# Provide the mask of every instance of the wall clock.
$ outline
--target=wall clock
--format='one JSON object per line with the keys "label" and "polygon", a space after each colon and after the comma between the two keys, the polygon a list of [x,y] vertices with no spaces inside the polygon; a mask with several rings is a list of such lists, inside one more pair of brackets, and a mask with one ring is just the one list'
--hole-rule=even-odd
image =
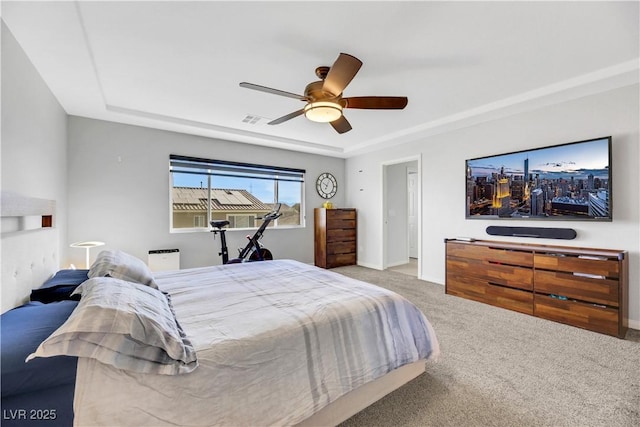
{"label": "wall clock", "polygon": [[318,193],[321,197],[325,199],[329,199],[336,195],[337,189],[337,181],[335,177],[330,173],[326,173],[319,174],[316,184],[316,188]]}

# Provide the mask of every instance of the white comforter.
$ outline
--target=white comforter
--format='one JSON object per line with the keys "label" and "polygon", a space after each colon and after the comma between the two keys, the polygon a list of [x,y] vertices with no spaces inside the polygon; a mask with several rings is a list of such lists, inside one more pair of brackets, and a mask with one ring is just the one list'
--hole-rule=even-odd
{"label": "white comforter", "polygon": [[158,273],[155,279],[160,289],[171,294],[177,318],[196,350],[199,366],[193,373],[175,376],[140,374],[120,370],[88,358],[79,358],[74,406],[76,426],[102,425],[107,426],[234,426],[289,425],[302,421],[346,393],[405,364],[436,356],[438,345],[434,332],[423,314],[412,304],[393,292],[328,271],[294,261],[283,260],[202,268]]}

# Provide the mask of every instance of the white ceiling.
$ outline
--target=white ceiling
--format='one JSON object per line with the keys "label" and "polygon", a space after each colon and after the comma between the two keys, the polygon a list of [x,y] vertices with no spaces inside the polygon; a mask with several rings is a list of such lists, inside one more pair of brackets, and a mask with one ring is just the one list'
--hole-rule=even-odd
{"label": "white ceiling", "polygon": [[[639,82],[639,2],[615,2],[402,2],[394,1],[372,2],[270,2],[220,1],[198,2],[2,2],[2,18],[68,114],[219,138],[344,157],[525,110]],[[408,96],[408,106],[401,111],[344,110],[354,130],[339,136],[328,124],[313,123],[301,116],[277,126],[266,125],[268,121],[302,108],[302,101],[242,88],[238,84],[245,81],[302,95],[307,83],[316,80],[315,67],[332,64],[341,52],[353,54],[365,64],[344,92],[344,96]],[[256,124],[242,122],[248,114],[261,118]]]}

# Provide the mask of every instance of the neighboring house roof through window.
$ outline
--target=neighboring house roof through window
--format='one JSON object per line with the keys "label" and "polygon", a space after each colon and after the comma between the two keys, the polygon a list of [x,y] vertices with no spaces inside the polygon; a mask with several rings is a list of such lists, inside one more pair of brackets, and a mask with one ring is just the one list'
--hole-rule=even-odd
{"label": "neighboring house roof through window", "polygon": [[[270,211],[273,207],[262,202],[246,190],[242,189],[211,189],[211,209],[214,211],[229,210],[238,211]],[[173,207],[174,211],[187,211],[191,210],[206,211],[207,195],[208,190],[206,188],[186,187],[173,187]]]}

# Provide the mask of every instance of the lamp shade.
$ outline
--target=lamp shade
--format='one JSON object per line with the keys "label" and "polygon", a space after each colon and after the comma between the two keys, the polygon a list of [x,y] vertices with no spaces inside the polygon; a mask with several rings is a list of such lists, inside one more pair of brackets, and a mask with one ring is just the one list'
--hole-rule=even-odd
{"label": "lamp shade", "polygon": [[317,102],[311,102],[304,107],[304,115],[310,120],[323,123],[332,122],[338,119],[342,116],[342,105],[333,102],[321,101]]}
{"label": "lamp shade", "polygon": [[90,249],[96,247],[105,245],[105,243],[100,241],[83,241],[81,242],[77,242],[70,244],[70,247],[77,248],[84,248],[86,252],[85,253],[85,258],[86,268],[89,269],[90,267]]}

